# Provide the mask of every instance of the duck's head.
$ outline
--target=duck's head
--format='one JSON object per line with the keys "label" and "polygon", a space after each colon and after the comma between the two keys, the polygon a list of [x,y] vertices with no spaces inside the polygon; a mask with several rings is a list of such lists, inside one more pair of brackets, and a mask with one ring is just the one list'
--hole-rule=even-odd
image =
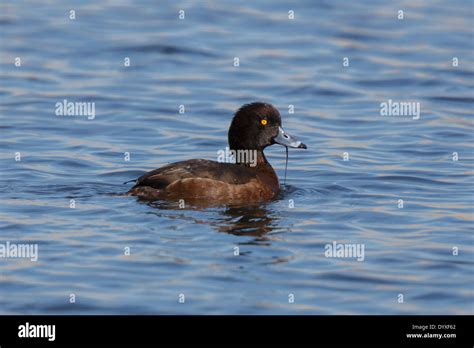
{"label": "duck's head", "polygon": [[234,150],[257,150],[261,151],[266,147],[275,144],[279,144],[288,147],[307,149],[306,145],[284,131],[281,124],[281,117],[279,112],[273,105],[260,102],[256,102],[243,105],[236,113],[231,123],[228,134],[229,147]]}

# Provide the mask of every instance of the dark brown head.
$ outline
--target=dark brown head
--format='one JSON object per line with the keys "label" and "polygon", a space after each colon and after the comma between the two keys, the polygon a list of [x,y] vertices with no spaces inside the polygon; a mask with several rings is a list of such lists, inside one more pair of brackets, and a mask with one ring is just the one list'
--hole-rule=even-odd
{"label": "dark brown head", "polygon": [[287,147],[306,148],[306,145],[302,143],[295,138],[286,133],[281,126],[281,119],[279,111],[270,104],[259,102],[244,105],[236,112],[229,129],[228,138],[230,149],[235,150],[262,150],[266,147],[277,143]]}

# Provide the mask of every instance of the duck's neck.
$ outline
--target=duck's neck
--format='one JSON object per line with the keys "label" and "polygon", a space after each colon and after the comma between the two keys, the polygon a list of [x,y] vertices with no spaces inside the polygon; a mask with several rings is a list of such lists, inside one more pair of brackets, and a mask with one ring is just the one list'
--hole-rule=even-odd
{"label": "duck's neck", "polygon": [[268,161],[265,156],[263,152],[264,151],[258,150],[256,152],[257,156],[256,167],[263,168],[270,168],[273,172],[273,169]]}
{"label": "duck's neck", "polygon": [[278,178],[274,170],[266,158],[262,150],[252,150],[252,155],[248,157],[246,161],[237,162],[237,164],[245,166],[251,168],[255,169],[258,175],[263,178],[271,184],[279,187],[279,183]]}
{"label": "duck's neck", "polygon": [[271,167],[264,154],[262,150],[238,150],[232,149],[233,153],[231,154],[235,157],[236,164],[244,166],[251,168],[257,168],[261,169],[267,166]]}

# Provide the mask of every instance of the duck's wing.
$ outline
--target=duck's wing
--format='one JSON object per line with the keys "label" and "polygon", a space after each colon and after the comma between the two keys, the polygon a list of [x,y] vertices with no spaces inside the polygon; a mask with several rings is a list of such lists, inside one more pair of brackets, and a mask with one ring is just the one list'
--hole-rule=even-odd
{"label": "duck's wing", "polygon": [[254,169],[239,165],[227,163],[223,163],[202,159],[194,159],[170,164],[149,172],[138,178],[136,183],[132,190],[137,187],[146,186],[158,189],[164,189],[169,185],[180,180],[193,178],[200,179],[208,179],[215,180],[230,184],[245,184],[256,177],[256,173]]}

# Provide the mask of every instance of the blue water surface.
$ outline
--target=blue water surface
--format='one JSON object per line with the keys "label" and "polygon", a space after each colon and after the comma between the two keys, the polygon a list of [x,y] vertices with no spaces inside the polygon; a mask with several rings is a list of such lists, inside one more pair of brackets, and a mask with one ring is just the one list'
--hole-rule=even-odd
{"label": "blue water surface", "polygon": [[[473,173],[474,155],[473,138],[474,14],[472,1],[254,1],[119,1],[2,1],[0,8],[0,169],[0,242],[38,243],[39,260],[0,258],[0,314],[473,314]],[[227,130],[233,113],[242,104],[258,100],[274,104],[281,112],[285,129],[308,145],[307,151],[291,150],[287,178],[279,199],[258,205],[179,207],[177,202],[148,204],[123,195],[131,185],[122,183],[167,163],[193,158],[217,159],[217,152],[227,146]],[[364,260],[325,257],[325,246],[334,242],[365,245]],[[380,104],[390,100],[420,103],[420,117],[382,116]],[[55,115],[56,102],[95,102],[95,118]],[[274,145],[265,152],[281,178],[284,174],[285,148]]]}

